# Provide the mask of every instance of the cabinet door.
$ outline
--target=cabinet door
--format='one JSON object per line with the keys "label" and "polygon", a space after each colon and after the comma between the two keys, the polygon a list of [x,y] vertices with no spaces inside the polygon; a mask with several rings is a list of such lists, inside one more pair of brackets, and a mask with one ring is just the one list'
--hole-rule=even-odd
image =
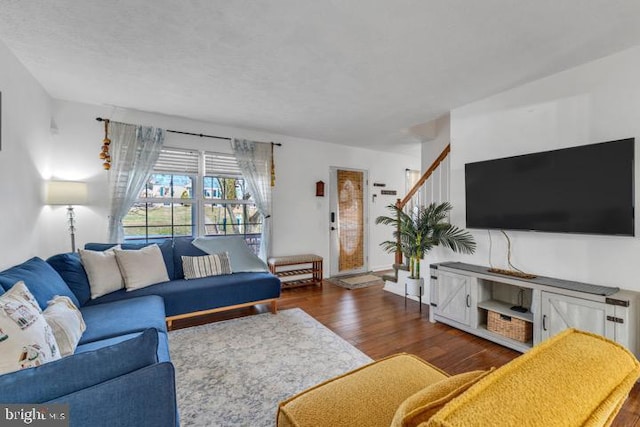
{"label": "cabinet door", "polygon": [[470,325],[470,316],[472,301],[470,289],[473,278],[466,276],[448,272],[440,271],[438,273],[436,298],[437,298],[435,310],[436,314],[466,325]]}
{"label": "cabinet door", "polygon": [[613,324],[607,320],[607,315],[611,315],[612,306],[603,303],[562,295],[555,294],[546,292],[542,292],[541,315],[541,339],[543,340],[552,336],[568,328],[575,328],[595,333],[607,337],[611,339],[615,339],[615,333]]}

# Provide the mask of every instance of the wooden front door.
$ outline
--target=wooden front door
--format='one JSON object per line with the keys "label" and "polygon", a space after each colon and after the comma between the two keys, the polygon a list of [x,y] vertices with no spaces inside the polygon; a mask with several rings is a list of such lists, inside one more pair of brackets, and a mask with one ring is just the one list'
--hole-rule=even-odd
{"label": "wooden front door", "polygon": [[366,204],[367,182],[367,172],[362,170],[331,168],[332,181],[331,186],[331,211],[330,215],[331,225],[331,276],[342,275],[367,271],[367,208]]}

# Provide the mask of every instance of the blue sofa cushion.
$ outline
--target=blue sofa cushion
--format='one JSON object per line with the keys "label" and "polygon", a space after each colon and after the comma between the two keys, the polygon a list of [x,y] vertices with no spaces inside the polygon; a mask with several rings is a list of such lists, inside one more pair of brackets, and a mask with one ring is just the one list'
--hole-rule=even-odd
{"label": "blue sofa cushion", "polygon": [[91,243],[86,243],[84,247],[85,250],[100,251],[104,251],[113,247],[117,245],[117,243],[99,243],[89,242]]}
{"label": "blue sofa cushion", "polygon": [[[174,266],[173,246],[173,242],[171,239],[167,239],[160,243],[142,243],[138,244],[128,243],[122,243],[121,248],[125,250],[137,250],[153,244],[158,244],[162,254],[167,270],[168,275],[170,280],[174,280],[176,278]],[[116,243],[87,243],[84,248],[87,250],[100,251],[106,250],[116,245]]]}
{"label": "blue sofa cushion", "polygon": [[45,261],[37,257],[35,257],[23,263],[0,272],[0,285],[6,290],[10,289],[15,283],[21,280],[25,283],[30,292],[34,295],[41,309],[44,310],[47,306],[48,301],[57,295],[69,297],[76,306],[80,306],[79,301],[59,274]]}
{"label": "blue sofa cushion", "polygon": [[[93,304],[123,300],[136,296],[151,295],[158,295],[163,298],[166,315],[170,316],[246,303],[260,300],[276,298],[280,297],[280,279],[269,273],[234,273],[229,275],[214,276],[188,280],[183,279],[157,284],[130,292],[122,290],[114,292],[91,301],[82,310],[88,309]],[[90,328],[88,324],[86,335]]]}
{"label": "blue sofa cushion", "polygon": [[174,257],[175,279],[184,279],[184,273],[182,265],[182,256],[203,256],[209,254],[205,252],[192,245],[193,237],[181,237],[174,239]]}
{"label": "blue sofa cushion", "polygon": [[91,298],[90,284],[85,270],[82,264],[80,257],[78,253],[63,253],[48,258],[47,262],[55,269],[75,295],[81,306],[86,304]]}
{"label": "blue sofa cushion", "polygon": [[0,403],[41,403],[84,389],[142,368],[157,362],[158,335],[156,330],[147,330],[139,336],[120,343],[84,353],[76,354],[33,368],[25,369],[0,376]]}
{"label": "blue sofa cushion", "polygon": [[175,372],[172,363],[158,363],[135,371],[125,376],[118,377],[101,384],[60,397],[44,403],[64,403],[69,405],[69,425],[74,426],[109,427],[138,427],[143,426],[166,427],[175,427],[179,426],[175,389]]}
{"label": "blue sofa cushion", "polygon": [[[78,354],[92,351],[119,343],[136,337],[142,334],[142,332],[137,332],[135,333],[127,334],[92,342],[86,343],[81,345],[76,348],[75,354]],[[159,362],[163,362],[170,361],[169,347],[168,342],[168,337],[166,332],[159,331],[158,334],[157,358]]]}
{"label": "blue sofa cushion", "polygon": [[83,306],[80,310],[86,325],[86,330],[80,340],[79,345],[127,334],[140,332],[151,327],[162,332],[166,332],[164,303],[161,297],[151,294],[140,298],[132,296],[133,292],[122,291],[126,294],[126,298],[110,304],[102,304],[96,303],[107,296],[122,292],[118,291],[90,301],[88,305]]}

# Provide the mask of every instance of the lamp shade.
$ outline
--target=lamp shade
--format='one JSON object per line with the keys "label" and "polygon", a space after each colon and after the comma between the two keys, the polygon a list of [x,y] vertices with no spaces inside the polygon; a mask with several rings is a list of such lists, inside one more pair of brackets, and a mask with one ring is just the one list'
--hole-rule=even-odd
{"label": "lamp shade", "polygon": [[46,204],[53,205],[84,205],[87,201],[87,194],[88,196],[87,184],[83,182],[63,181],[48,181],[46,185]]}

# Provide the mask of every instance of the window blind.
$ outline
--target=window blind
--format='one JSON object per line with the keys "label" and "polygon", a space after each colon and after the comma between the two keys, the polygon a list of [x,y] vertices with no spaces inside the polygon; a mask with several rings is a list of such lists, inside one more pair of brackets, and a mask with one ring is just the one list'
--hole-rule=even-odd
{"label": "window blind", "polygon": [[205,175],[210,176],[217,176],[240,177],[242,176],[242,174],[237,161],[233,154],[205,152]]}
{"label": "window blind", "polygon": [[154,172],[180,174],[198,175],[198,169],[199,153],[196,151],[184,150],[172,148],[163,148],[155,165]]}
{"label": "window blind", "polygon": [[[154,172],[159,173],[166,173],[198,175],[198,164],[200,160],[200,153],[197,151],[166,147],[162,149],[158,159],[154,168]],[[213,176],[241,177],[242,174],[234,154],[207,152],[203,152],[205,166],[204,175]]]}

